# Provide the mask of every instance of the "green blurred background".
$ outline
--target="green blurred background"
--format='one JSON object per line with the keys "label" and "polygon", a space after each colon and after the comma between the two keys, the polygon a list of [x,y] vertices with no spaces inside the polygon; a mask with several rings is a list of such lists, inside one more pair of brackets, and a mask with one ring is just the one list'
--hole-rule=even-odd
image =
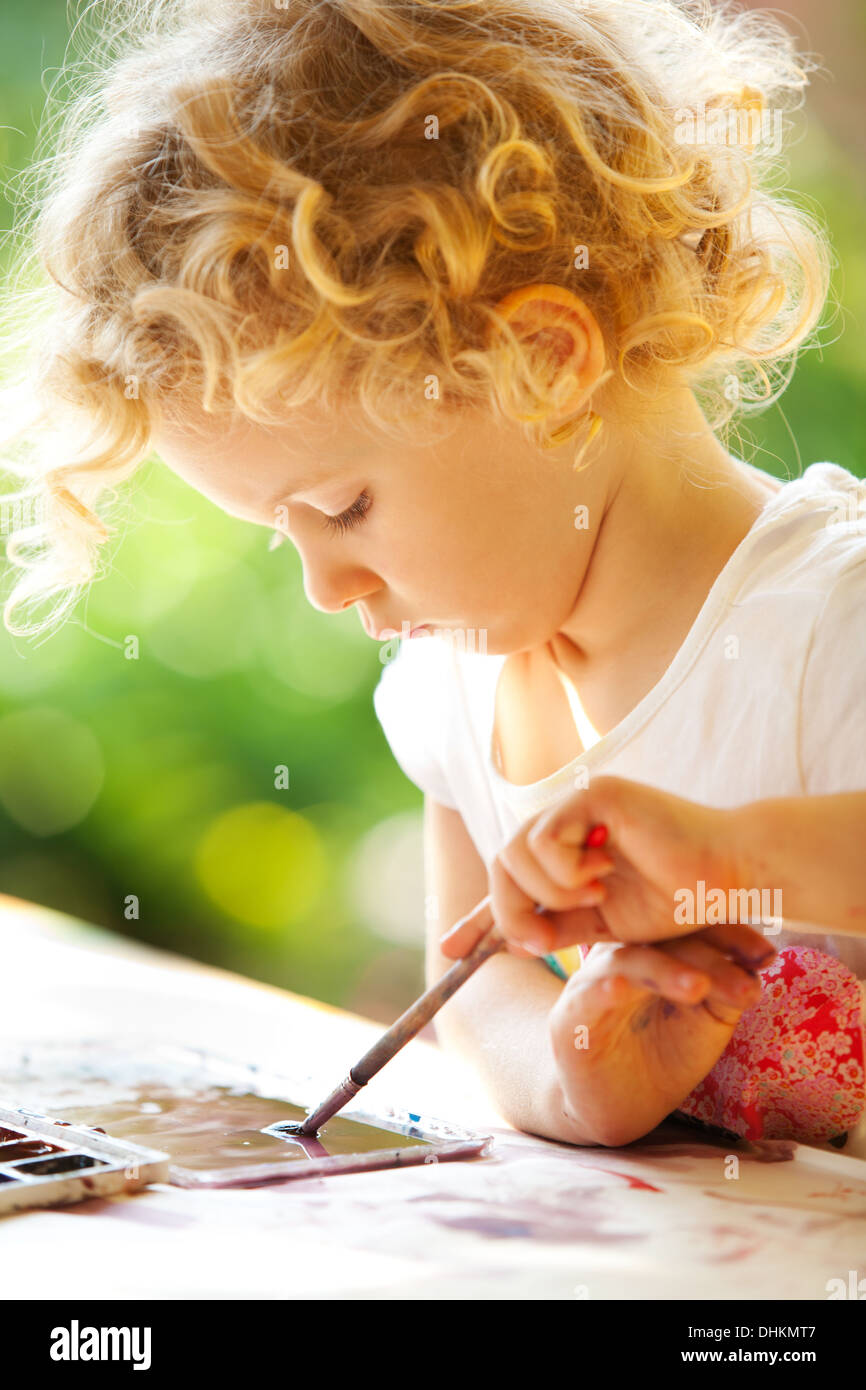
{"label": "green blurred background", "polygon": [[[365,635],[354,611],[335,617],[314,612],[304,598],[298,559],[290,544],[268,553],[269,532],[228,517],[181,483],[153,457],[128,486],[128,526],[106,576],[57,635],[33,645],[0,629],[0,891],[42,903],[129,936],[390,1022],[423,985],[423,869],[420,792],[406,780],[391,755],[372,708],[372,692],[382,670],[378,648]],[[862,242],[866,216],[866,101],[858,85],[866,49],[866,23],[859,3],[830,7],[802,0],[786,9],[792,25],[833,76],[815,79],[790,159],[790,183],[829,225],[838,261],[833,290],[841,312],[822,330],[823,349],[806,353],[781,404],[742,426],[729,442],[733,451],[780,477],[796,476],[812,461],[827,459],[865,476],[861,423],[866,380],[862,346],[866,287]],[[61,63],[69,29],[65,0],[4,0],[0,22],[0,159],[4,181],[29,162],[51,72]],[[125,658],[125,638],[139,637],[140,659]],[[279,767],[287,768],[287,788],[274,785]],[[3,201],[3,227],[11,227],[13,209]]]}

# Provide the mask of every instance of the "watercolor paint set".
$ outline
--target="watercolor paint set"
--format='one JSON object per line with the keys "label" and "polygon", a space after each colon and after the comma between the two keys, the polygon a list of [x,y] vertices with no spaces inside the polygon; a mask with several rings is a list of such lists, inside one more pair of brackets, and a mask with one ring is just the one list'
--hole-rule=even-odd
{"label": "watercolor paint set", "polygon": [[52,1118],[21,1108],[0,1106],[0,1215],[28,1208],[70,1204],[92,1197],[132,1191],[154,1182],[168,1182],[169,1155],[128,1142],[114,1139],[91,1128]]}
{"label": "watercolor paint set", "polygon": [[[141,1046],[97,1040],[69,1048],[50,1044],[28,1047],[26,1053],[0,1056],[0,1090],[25,1100],[31,1109],[6,1110],[10,1127],[20,1131],[41,1124],[33,1139],[46,1139],[51,1124],[52,1142],[72,1159],[79,1154],[93,1184],[83,1195],[124,1190],[122,1163],[116,1187],[96,1186],[98,1173],[108,1176],[109,1148],[138,1155],[140,1176],[186,1188],[251,1187],[267,1183],[485,1156],[492,1139],[405,1109],[349,1103],[311,1138],[291,1132],[322,1095],[321,1078],[282,1075],[194,1049],[142,1042]],[[61,1173],[43,1174],[41,1179],[82,1184],[70,1166]],[[0,1213],[6,1189],[0,1183]],[[58,1132],[71,1137],[59,1142]]]}

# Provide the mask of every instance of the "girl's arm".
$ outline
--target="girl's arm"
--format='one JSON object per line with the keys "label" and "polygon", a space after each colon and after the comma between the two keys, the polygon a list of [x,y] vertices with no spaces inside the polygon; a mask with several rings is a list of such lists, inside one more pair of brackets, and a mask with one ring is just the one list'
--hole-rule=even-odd
{"label": "girl's arm", "polygon": [[[498,1113],[516,1128],[575,1144],[602,1143],[597,1136],[582,1133],[564,1114],[564,1098],[550,1037],[549,1016],[562,991],[562,983],[539,961],[502,952],[488,960],[436,1015],[435,1026],[439,1042],[473,1066]],[[459,813],[436,802],[429,795],[425,797],[425,863],[428,904],[426,967],[428,988],[455,962],[441,953],[438,939],[488,893],[488,874]]]}
{"label": "girl's arm", "polygon": [[728,813],[729,854],[737,867],[738,886],[781,888],[781,910],[786,925],[795,930],[798,922],[820,925],[843,934],[866,936],[866,791],[833,795],[769,799],[746,804]]}
{"label": "girl's arm", "polygon": [[[757,950],[769,958],[774,949],[744,925],[728,925],[695,932],[659,946],[599,946],[565,987],[539,962],[510,953],[492,956],[436,1016],[439,1040],[474,1066],[499,1114],[517,1128],[571,1144],[617,1146],[643,1135],[665,1118],[707,1074],[726,1045],[741,1014],[761,994],[757,978],[743,969],[743,953]],[[439,938],[452,922],[486,895],[489,878],[459,814],[426,798],[425,815],[428,887],[430,892],[427,963],[428,984],[433,984],[452,963],[440,950]],[[492,924],[488,898],[483,930]]]}

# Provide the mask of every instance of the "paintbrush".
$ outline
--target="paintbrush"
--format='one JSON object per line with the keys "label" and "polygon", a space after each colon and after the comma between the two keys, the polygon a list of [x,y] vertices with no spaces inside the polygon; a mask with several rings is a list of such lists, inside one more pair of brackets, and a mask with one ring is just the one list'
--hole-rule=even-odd
{"label": "paintbrush", "polygon": [[[297,1124],[281,1126],[288,1133],[312,1136],[356,1095],[385,1064],[432,1019],[442,1006],[484,961],[507,945],[494,924],[484,935],[469,954],[455,963],[436,983],[414,1002],[349,1071],[348,1075],[305,1120]],[[607,827],[595,824],[589,832],[581,848],[601,847],[607,838]]]}
{"label": "paintbrush", "polygon": [[345,1080],[299,1125],[284,1126],[288,1133],[312,1136],[356,1095],[365,1084],[433,1018],[440,1008],[486,959],[505,947],[506,943],[495,926],[485,934],[468,955],[458,961],[429,989],[411,1005],[350,1070]]}

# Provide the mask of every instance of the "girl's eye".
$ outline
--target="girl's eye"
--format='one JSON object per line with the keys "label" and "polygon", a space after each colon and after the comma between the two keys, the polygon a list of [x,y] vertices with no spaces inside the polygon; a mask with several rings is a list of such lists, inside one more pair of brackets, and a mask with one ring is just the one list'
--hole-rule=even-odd
{"label": "girl's eye", "polygon": [[373,500],[365,489],[346,511],[334,516],[326,515],[323,520],[323,526],[341,534],[360,523],[370,509]]}

